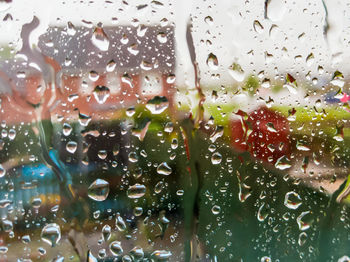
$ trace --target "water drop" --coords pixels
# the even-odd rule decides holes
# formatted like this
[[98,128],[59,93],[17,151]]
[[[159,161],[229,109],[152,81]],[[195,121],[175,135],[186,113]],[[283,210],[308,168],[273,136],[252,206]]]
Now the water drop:
[[208,25],[212,25],[213,23],[213,18],[210,16],[206,16],[204,19],[204,20]]
[[123,249],[121,243],[118,241],[113,241],[109,246],[109,250],[110,250],[113,256],[117,257],[122,255],[123,253]]
[[257,215],[257,219],[261,222],[265,220],[268,215],[269,214],[268,209],[265,205],[265,204],[266,203],[262,204],[259,208]]
[[139,261],[143,259],[144,257],[144,253],[143,249],[139,246],[135,246],[132,250],[129,251],[131,252],[129,252],[133,259],[133,261]]
[[104,104],[110,95],[110,90],[106,86],[102,86],[98,85],[99,86],[96,86],[93,92],[93,94],[96,100],[99,104]]
[[299,235],[298,242],[299,246],[303,246],[306,242],[307,240],[307,236],[306,232],[301,232]]
[[96,201],[103,201],[108,197],[109,191],[109,183],[106,181],[102,179],[97,179],[89,186],[88,191],[88,197]]
[[146,107],[152,114],[160,114],[165,111],[168,107],[169,106],[169,102],[167,98],[163,96],[155,96],[155,97],[151,99],[147,102]]
[[11,141],[15,139],[16,135],[16,131],[14,129],[10,129],[8,133],[8,137]]
[[214,215],[218,215],[220,213],[221,209],[221,207],[217,205],[214,205],[211,210]]
[[143,208],[141,207],[135,207],[133,212],[135,216],[141,216],[143,212]]
[[61,231],[59,225],[55,223],[50,223],[52,224],[47,224],[42,230],[41,235],[41,239],[45,242],[49,244],[53,247],[58,243],[61,237]]
[[287,208],[291,209],[295,209],[294,210],[298,208],[302,203],[301,197],[296,192],[292,191],[285,194],[284,204]]
[[132,163],[134,163],[138,162],[138,157],[136,153],[137,152],[130,152],[128,156],[128,160]]
[[169,166],[166,162],[162,162],[162,163],[158,165],[157,169],[157,173],[159,174],[168,176],[169,175],[172,173],[172,168],[170,167]]
[[132,199],[135,199],[140,198],[144,196],[146,192],[146,187],[144,185],[136,183],[136,184],[129,187],[127,191],[127,196]]
[[102,28],[98,26],[99,27],[96,27],[92,35],[92,36],[91,40],[95,47],[102,51],[106,51],[109,49],[109,45],[110,43],[108,38],[106,34]]
[[157,194],[158,194],[162,191],[164,187],[164,183],[163,181],[159,181],[155,186],[154,188],[154,192]]
[[80,125],[85,126],[87,126],[91,120],[91,117],[87,115],[80,113],[79,114],[79,121]]
[[221,163],[222,159],[222,155],[218,152],[216,152],[212,155],[211,160],[211,161],[213,165],[217,165]]
[[4,177],[6,173],[6,169],[4,169],[4,168],[0,163],[0,178]]
[[211,52],[208,56],[207,60],[206,62],[210,69],[213,70],[217,70],[218,68],[218,60],[216,56],[212,53]]
[[153,67],[152,63],[148,62],[149,61],[142,60],[140,65],[141,69],[146,70],[144,71],[148,71],[152,69]]
[[106,159],[107,155],[108,155],[106,150],[99,150],[97,154],[99,158],[99,159],[103,160]]
[[167,41],[167,37],[166,33],[162,32],[159,32],[157,35],[157,40],[161,43],[166,43]]
[[115,70],[116,66],[116,64],[114,60],[110,60],[107,65],[106,67],[106,71],[109,72],[113,72]]
[[121,232],[126,230],[126,225],[123,218],[118,214],[116,220],[116,225],[117,229]]
[[96,82],[99,78],[100,76],[96,71],[92,70],[89,72],[88,78],[89,76],[89,78],[92,82]]
[[69,141],[66,145],[66,149],[69,153],[73,154],[75,153],[77,149],[77,144],[78,146],[77,142],[73,141]]
[[229,68],[229,73],[234,80],[238,82],[242,82],[245,78],[245,73],[241,66],[239,64],[235,63],[233,63]]
[[105,242],[109,240],[111,236],[111,227],[109,225],[105,225],[102,229],[102,235]]
[[313,64],[314,60],[314,56],[313,53],[311,53],[307,56],[306,61],[308,67],[309,65],[309,67]]
[[258,20],[255,20],[253,24],[253,27],[255,31],[256,32],[260,34],[263,32],[264,28]]
[[65,136],[69,136],[71,134],[72,130],[71,124],[70,126],[68,123],[64,123],[63,126],[63,135]]
[[312,213],[309,211],[304,211],[306,212],[302,212],[297,218],[297,222],[298,226],[301,231],[304,231],[310,228],[313,222],[313,220]]
[[76,34],[76,29],[74,25],[70,22],[68,22],[67,25],[67,31],[68,35],[73,36]]
[[132,117],[135,113],[136,111],[134,106],[131,106],[133,107],[129,107],[126,111],[126,115],[129,117]]
[[218,138],[223,136],[224,130],[223,126],[216,126],[216,128],[214,132],[210,135],[210,138],[209,138],[212,143],[214,143]]
[[275,164],[275,167],[278,169],[283,170],[287,169],[291,167],[291,165],[289,161],[286,156],[283,156],[278,159],[277,160]]
[[167,260],[172,254],[170,251],[162,250],[158,250],[154,251],[151,255],[151,257],[155,258],[158,262],[158,260],[161,261]]

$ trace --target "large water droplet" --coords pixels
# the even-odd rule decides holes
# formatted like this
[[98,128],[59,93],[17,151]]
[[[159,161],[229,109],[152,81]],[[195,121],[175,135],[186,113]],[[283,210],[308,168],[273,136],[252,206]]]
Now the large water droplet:
[[74,25],[70,22],[68,22],[67,25],[67,31],[68,35],[73,36],[76,34],[76,29]]
[[297,209],[302,203],[301,197],[296,192],[292,191],[287,193],[286,192],[284,203],[284,205],[290,209]]
[[66,145],[66,149],[69,153],[73,154],[75,153],[77,149],[77,144],[78,146],[77,142],[73,141],[69,141]]
[[96,100],[99,104],[104,104],[110,95],[110,91],[108,87],[104,86],[103,86],[97,85],[99,86],[96,86],[93,92],[93,94]]
[[127,191],[127,195],[129,198],[134,199],[140,198],[145,195],[146,191],[146,187],[144,185],[136,183],[136,184],[129,187]]
[[133,259],[133,261],[139,261],[143,259],[144,257],[144,253],[143,249],[139,246],[135,246],[132,250],[129,251],[131,252],[129,252]]
[[257,214],[257,218],[260,222],[264,221],[269,214],[269,209],[268,209],[266,205],[265,207],[265,203],[261,205],[259,209]]
[[113,72],[115,70],[116,66],[116,64],[114,60],[110,60],[107,65],[106,67],[106,71],[109,72]]
[[310,228],[314,220],[311,212],[310,211],[307,211],[303,212],[298,216],[296,221],[297,221],[298,226],[301,231],[304,231]]
[[119,215],[117,215],[116,221],[116,225],[117,229],[121,232],[126,230],[126,225],[123,218]]
[[217,165],[221,163],[222,159],[222,155],[218,152],[216,152],[212,155],[211,160],[211,161],[213,165]]
[[277,160],[275,164],[275,167],[278,169],[283,170],[287,169],[291,167],[291,165],[288,159],[284,156],[283,156],[278,159]]
[[156,261],[164,261],[168,259],[169,259],[169,257],[173,254],[169,251],[163,250],[158,250],[154,251],[151,255],[155,260],[156,258]]
[[266,3],[266,10],[265,10],[267,18],[275,22],[278,21],[282,20],[284,15],[287,10],[287,8],[285,2],[277,0],[268,0]]
[[72,130],[71,124],[70,126],[68,123],[64,123],[63,126],[63,135],[65,136],[69,136],[71,134]]
[[111,227],[109,225],[105,225],[102,229],[102,235],[105,242],[109,240],[111,236]]
[[157,40],[161,43],[166,43],[167,41],[167,37],[166,33],[162,32],[159,32],[157,35]]
[[117,241],[113,241],[110,245],[109,247],[111,252],[113,256],[121,256],[123,252],[123,249],[121,245],[121,242]]
[[159,181],[155,186],[154,188],[154,192],[157,194],[158,194],[162,191],[164,187],[164,183],[163,181]]
[[211,210],[214,215],[218,215],[220,213],[221,209],[221,207],[217,205],[214,205]]
[[233,63],[229,68],[229,73],[232,77],[232,78],[238,82],[242,82],[245,78],[245,73],[241,66],[239,64],[235,63]]
[[170,175],[172,172],[172,168],[170,167],[169,166],[166,162],[162,162],[159,166],[158,164],[157,171],[157,173],[163,175]]
[[151,99],[147,102],[146,107],[152,114],[160,114],[165,111],[168,107],[169,106],[169,102],[167,98],[163,96],[155,96],[155,97]]
[[136,136],[141,141],[143,141],[145,136],[146,136],[150,123],[151,125],[151,120],[147,118],[146,118],[138,125],[139,126],[132,129],[132,135]]
[[91,117],[87,115],[80,113],[79,114],[79,121],[80,125],[85,126],[87,126],[91,120]]
[[92,35],[92,36],[91,40],[95,47],[96,46],[99,50],[103,51],[107,51],[109,49],[109,45],[110,43],[108,38],[106,34],[102,28],[100,27],[96,27]]
[[49,244],[53,247],[58,243],[61,237],[61,231],[59,225],[55,223],[53,223],[46,225],[42,230],[41,235],[41,239],[45,242]]
[[216,56],[217,55],[215,55],[212,53],[211,52],[208,56],[207,60],[206,62],[210,69],[213,70],[217,70],[218,68],[218,60]]
[[109,191],[109,183],[106,181],[102,179],[97,179],[89,186],[88,191],[88,197],[96,201],[103,201],[108,197]]
[[253,27],[255,31],[256,32],[260,34],[263,32],[264,28],[258,20],[255,20],[253,24]]

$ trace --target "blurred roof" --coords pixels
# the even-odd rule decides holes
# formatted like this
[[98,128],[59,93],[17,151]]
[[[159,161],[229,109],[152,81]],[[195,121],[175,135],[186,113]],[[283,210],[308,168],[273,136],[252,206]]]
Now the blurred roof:
[[108,63],[113,60],[115,62],[117,71],[137,72],[141,70],[154,70],[163,73],[173,73],[175,68],[175,51],[174,28],[169,26],[165,27],[159,26],[141,26],[137,27],[129,26],[99,27],[94,28],[80,27],[75,28],[72,24],[65,27],[53,27],[48,29],[46,33],[40,36],[38,46],[43,54],[52,58],[58,62],[63,70],[68,70],[72,71],[81,70],[93,70],[99,72],[104,72]]

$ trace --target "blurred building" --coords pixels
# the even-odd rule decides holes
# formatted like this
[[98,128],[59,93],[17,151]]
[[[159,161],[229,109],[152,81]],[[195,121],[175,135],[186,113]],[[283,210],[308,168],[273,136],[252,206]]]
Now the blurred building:
[[50,83],[44,83],[43,70],[38,65],[21,57],[0,63],[0,85],[1,107],[0,118],[8,123],[29,122],[34,118],[31,106],[42,105],[43,111],[50,111],[51,118],[58,118],[67,117],[72,120],[77,111],[94,119],[110,119],[119,109],[146,103],[150,99],[156,96],[164,96],[169,100],[170,108],[173,106],[174,94],[175,51],[174,28],[170,27],[152,26],[148,27],[144,26],[135,27],[131,26],[103,27],[90,28],[84,27],[76,28],[70,24],[66,27],[53,27],[48,29],[46,33],[39,37],[38,47],[54,77],[55,90],[49,89]]

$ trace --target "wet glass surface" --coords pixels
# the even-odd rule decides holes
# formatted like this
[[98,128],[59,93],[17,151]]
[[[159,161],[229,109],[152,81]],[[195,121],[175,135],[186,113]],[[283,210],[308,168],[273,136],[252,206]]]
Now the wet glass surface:
[[346,1],[335,4],[331,0],[293,2],[272,0],[262,1],[81,1],[0,1],[0,261],[350,261],[349,181],[350,143],[349,72],[349,5]]

